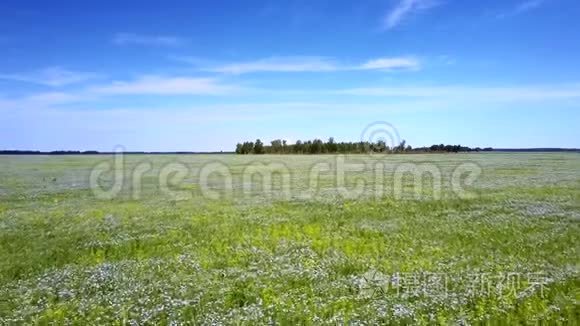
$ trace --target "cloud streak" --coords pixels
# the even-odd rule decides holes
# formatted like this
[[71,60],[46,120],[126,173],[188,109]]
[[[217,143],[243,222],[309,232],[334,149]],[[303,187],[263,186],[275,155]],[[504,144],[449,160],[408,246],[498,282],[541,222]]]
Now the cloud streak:
[[54,87],[66,86],[66,85],[79,83],[100,77],[100,75],[95,73],[71,71],[60,67],[49,67],[38,71],[22,73],[6,74],[0,74],[0,79],[39,84]]
[[499,14],[497,18],[504,18],[514,16],[528,12],[539,8],[543,5],[544,5],[546,1],[544,0],[528,0],[518,4],[516,7],[508,11]]
[[395,6],[388,12],[384,18],[384,23],[383,27],[388,30],[396,27],[402,23],[407,18],[420,12],[440,5],[440,1],[430,0],[399,0]]
[[396,57],[394,58],[381,58],[370,60],[358,67],[357,66],[357,70],[380,70],[384,71],[397,70],[418,70],[420,67],[420,62],[416,58],[408,57]]
[[[117,96],[181,96],[185,95],[212,96],[258,95],[262,94],[279,97],[290,96],[293,101],[303,99],[321,99],[307,104],[298,102],[294,103],[294,108],[324,105],[328,110],[340,107],[344,96],[353,99],[364,98],[367,106],[370,98],[377,98],[381,104],[386,100],[394,100],[398,103],[420,100],[427,107],[433,107],[438,103],[442,105],[453,103],[468,103],[473,106],[482,103],[501,103],[551,101],[578,101],[580,97],[580,83],[541,85],[516,85],[500,87],[457,85],[376,87],[368,87],[341,89],[311,90],[306,89],[290,91],[266,89],[248,89],[233,85],[225,84],[216,79],[206,78],[147,76],[128,81],[120,81],[69,92],[42,92],[16,98],[0,98],[0,109],[42,109],[66,106],[76,103],[96,103]],[[253,107],[273,108],[270,104],[266,105],[252,104]],[[323,104],[330,99],[334,104]]]
[[350,65],[338,62],[332,58],[311,56],[309,57],[274,57],[250,61],[234,63],[206,67],[202,67],[201,70],[218,73],[230,74],[234,74],[238,75],[242,74],[266,72],[329,72],[346,71],[369,70],[389,71],[400,70],[418,70],[421,66],[418,59],[411,57],[396,57],[376,58],[360,64],[354,65]]
[[175,47],[182,46],[187,44],[187,40],[176,36],[158,35],[142,35],[131,33],[117,33],[113,38],[112,42],[117,45],[125,46],[126,45],[151,46],[168,47]]
[[459,86],[406,87],[386,87],[364,88],[355,88],[332,91],[333,94],[353,96],[376,97],[403,97],[426,98],[438,98],[454,100],[459,99],[469,100],[473,102],[504,101],[554,100],[571,99],[576,99],[580,98],[580,84],[563,84],[561,85],[527,86],[493,87]]
[[203,70],[220,73],[236,74],[240,74],[260,72],[315,72],[334,71],[338,70],[338,66],[333,61],[323,57],[272,57],[253,61],[226,64],[221,66],[205,68]]
[[15,109],[56,107],[76,103],[95,102],[111,97],[128,95],[133,96],[177,96],[184,95],[207,96],[226,96],[243,94],[249,90],[236,85],[226,84],[214,78],[170,77],[151,75],[125,81],[114,81],[107,84],[95,85],[64,92],[39,92],[15,98],[0,97],[0,109]]
[[41,92],[17,98],[4,98],[0,97],[0,109],[12,110],[31,109],[42,109],[50,107],[56,107],[67,104],[83,102],[89,100],[93,100],[94,98],[87,94],[79,94],[71,92]]
[[201,95],[225,95],[240,91],[240,87],[220,83],[218,80],[211,78],[172,77],[155,76],[144,76],[135,80],[129,81],[118,81],[114,82],[109,85],[94,87],[90,89],[91,93],[106,95]]

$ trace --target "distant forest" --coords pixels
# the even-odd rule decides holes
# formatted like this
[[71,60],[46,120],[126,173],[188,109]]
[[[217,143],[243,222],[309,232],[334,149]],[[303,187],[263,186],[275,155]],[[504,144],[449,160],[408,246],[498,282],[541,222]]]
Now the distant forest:
[[270,145],[265,145],[259,138],[254,142],[249,141],[237,144],[235,152],[238,154],[317,154],[334,153],[351,154],[374,153],[415,153],[434,152],[439,153],[446,152],[451,153],[466,152],[493,151],[493,148],[472,148],[459,145],[447,145],[441,144],[428,147],[413,148],[404,140],[398,145],[391,148],[383,141],[378,141],[377,143],[365,142],[337,142],[331,137],[325,142],[319,139],[304,141],[297,140],[295,144],[288,144],[286,140],[279,139],[271,141]]

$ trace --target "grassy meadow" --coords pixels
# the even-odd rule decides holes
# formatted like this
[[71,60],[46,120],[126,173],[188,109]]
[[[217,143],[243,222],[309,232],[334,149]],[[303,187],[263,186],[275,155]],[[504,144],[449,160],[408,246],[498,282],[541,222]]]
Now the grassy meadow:
[[[113,156],[0,156],[0,324],[204,324],[307,324],[539,324],[573,324],[580,321],[580,155],[576,153],[484,153],[478,154],[413,154],[334,157],[329,155],[126,155],[119,169],[98,175],[98,183],[104,189],[122,179],[122,187],[110,199],[96,196],[90,174],[101,161],[113,164]],[[259,175],[245,176],[246,167],[275,163],[288,170],[275,175],[266,189]],[[439,178],[420,177],[420,190],[407,174],[399,180],[395,171],[408,165],[433,168]],[[454,172],[461,166],[478,170],[473,179],[458,172],[459,191],[452,185]],[[346,172],[343,185],[335,172],[340,160],[357,165]],[[230,174],[230,184],[217,173],[203,176],[203,171],[222,171],[225,166]],[[222,170],[206,170],[211,163]]]

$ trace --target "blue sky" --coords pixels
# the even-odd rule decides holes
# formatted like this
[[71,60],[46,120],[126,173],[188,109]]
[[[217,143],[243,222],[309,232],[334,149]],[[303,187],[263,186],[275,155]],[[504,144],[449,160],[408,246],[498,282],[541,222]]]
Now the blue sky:
[[233,150],[237,141],[284,138],[290,140],[334,137],[340,141],[358,141],[366,126],[376,121],[387,121],[413,146],[449,143],[485,147],[580,147],[580,41],[580,3],[576,0],[460,0],[278,1],[50,1],[3,0],[0,6],[0,149],[75,150],[111,150],[118,144],[129,150],[172,151]]

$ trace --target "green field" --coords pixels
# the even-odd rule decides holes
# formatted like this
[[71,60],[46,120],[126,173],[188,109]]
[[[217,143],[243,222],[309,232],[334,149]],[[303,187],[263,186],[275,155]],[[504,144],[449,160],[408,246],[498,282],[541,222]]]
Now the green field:
[[[427,154],[330,156],[256,155],[127,155],[116,173],[101,173],[96,180],[103,189],[121,179],[120,191],[104,199],[91,185],[90,174],[101,161],[113,163],[112,156],[0,156],[0,324],[38,323],[75,324],[275,324],[431,324],[528,323],[573,324],[580,320],[580,155],[576,153],[490,153],[482,154]],[[271,162],[282,169],[267,183],[247,167],[258,171]],[[437,174],[421,175],[418,180],[408,173],[396,174],[411,166],[427,167]],[[358,166],[341,178],[336,177],[340,159]],[[208,163],[229,173],[228,177],[210,172]],[[462,167],[480,172],[473,174],[453,173]]]

